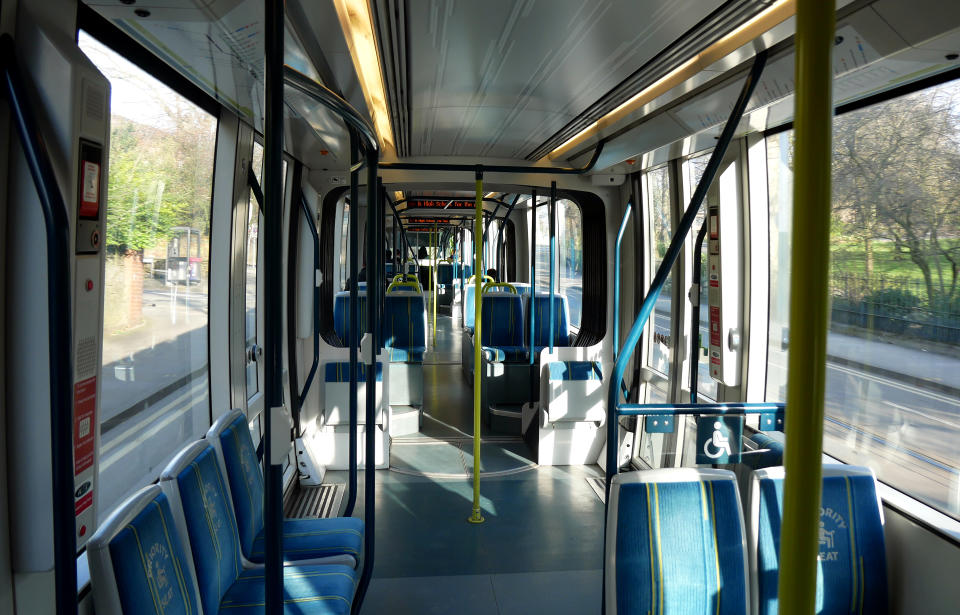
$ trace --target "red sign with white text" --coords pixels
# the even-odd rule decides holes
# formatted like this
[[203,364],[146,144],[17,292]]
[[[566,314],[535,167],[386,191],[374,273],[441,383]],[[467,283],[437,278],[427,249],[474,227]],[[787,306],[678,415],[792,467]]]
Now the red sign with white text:
[[78,475],[93,465],[94,459],[95,435],[96,377],[92,377],[75,384],[74,413],[74,447],[75,475]]

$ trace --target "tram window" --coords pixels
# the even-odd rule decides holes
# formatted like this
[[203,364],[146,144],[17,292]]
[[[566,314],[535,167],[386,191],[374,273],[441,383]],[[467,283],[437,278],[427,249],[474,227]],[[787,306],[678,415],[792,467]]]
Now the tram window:
[[[672,328],[672,294],[673,276],[672,271],[667,279],[656,303],[650,329],[654,335],[648,356],[648,366],[660,374],[663,378],[655,378],[648,388],[648,401],[653,403],[670,401],[668,380],[670,375],[673,348],[671,336]],[[649,245],[651,268],[651,279],[659,267],[667,250],[672,237],[672,207],[670,174],[667,165],[645,173],[645,180],[651,233]]]
[[102,370],[100,493],[99,511],[107,513],[124,497],[153,480],[182,444],[202,436],[209,425],[208,342],[208,278],[212,174],[217,120],[83,32],[79,32],[79,45],[111,83],[111,128],[106,233],[105,300]]
[[[718,389],[718,382],[710,377],[707,355],[709,344],[709,307],[707,298],[708,288],[708,243],[705,239],[699,255],[693,255],[694,258],[700,258],[702,263],[699,284],[700,289],[699,324],[699,331],[690,333],[699,337],[699,348],[704,349],[697,353],[698,370],[697,385],[698,394],[703,395],[713,400],[717,399]],[[705,170],[710,158],[710,153],[688,159],[688,184],[684,202],[689,202]],[[706,217],[707,204],[704,203],[698,213],[689,236],[691,254],[695,246],[697,236]],[[693,270],[691,266],[691,276]]]
[[[583,241],[582,216],[578,205],[567,199],[558,199],[556,207],[556,250],[555,273],[556,293],[567,296],[570,326],[579,331],[582,316],[583,272]],[[549,288],[549,206],[543,205],[537,208],[537,290],[546,292]]]
[[[260,221],[262,214],[251,189],[248,195],[248,203],[246,233],[245,310],[245,333],[246,347],[250,348],[257,343],[257,278],[259,250],[259,233]],[[258,363],[254,361],[247,362],[245,374],[247,397],[251,397],[259,391],[259,372]],[[261,181],[263,160],[263,147],[255,141],[253,145],[252,166],[259,183]]]
[[[881,480],[960,520],[960,394],[960,291],[956,264],[960,253],[960,203],[957,199],[957,170],[960,166],[960,81],[954,81],[839,116],[834,120],[830,290],[832,301],[827,350],[824,451],[844,461],[872,467]],[[785,132],[767,137],[768,174],[770,202],[770,317],[767,398],[784,400],[789,333],[788,316],[792,133]]]
[[345,198],[342,202],[342,220],[341,227],[339,263],[340,275],[340,291],[346,290],[348,286],[347,282],[349,275],[349,264],[348,260],[349,250],[349,227],[350,205]]

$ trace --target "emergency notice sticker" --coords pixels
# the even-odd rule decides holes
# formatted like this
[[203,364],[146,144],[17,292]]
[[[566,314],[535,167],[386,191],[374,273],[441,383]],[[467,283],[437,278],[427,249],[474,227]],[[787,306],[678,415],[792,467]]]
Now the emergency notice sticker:
[[92,377],[75,384],[74,415],[74,447],[75,475],[78,475],[92,466],[94,461],[95,433],[96,385],[96,377]]
[[94,162],[88,161],[83,161],[82,167],[81,186],[81,200],[79,214],[82,217],[90,217],[94,218],[98,216],[99,201],[100,165]]

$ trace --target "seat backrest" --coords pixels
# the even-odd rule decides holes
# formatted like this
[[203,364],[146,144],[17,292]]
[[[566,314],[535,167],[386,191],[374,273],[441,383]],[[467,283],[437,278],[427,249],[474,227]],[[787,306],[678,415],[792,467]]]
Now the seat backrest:
[[[531,308],[535,317],[534,328],[534,345],[538,347],[546,347],[550,345],[550,298],[548,293],[537,292],[533,297],[525,297],[527,304],[524,332],[524,341],[529,345],[529,339]],[[565,295],[554,294],[554,346],[568,346],[570,341],[569,336],[568,303]]]
[[482,294],[482,313],[481,342],[483,346],[521,346],[523,342],[523,317],[521,297],[517,294],[506,292],[496,292]]
[[191,558],[177,530],[168,498],[156,484],[142,489],[123,502],[98,529],[87,545],[95,608],[98,615],[110,615],[152,613],[198,613],[198,591]]
[[467,284],[465,288],[464,299],[464,328],[473,329],[474,327],[475,311],[475,284]]
[[219,418],[211,427],[207,434],[206,438],[220,455],[225,469],[234,512],[236,517],[242,551],[248,558],[252,552],[254,540],[263,528],[263,502],[264,484],[256,452],[246,419],[241,410],[233,410]]
[[383,320],[384,346],[388,348],[399,348],[418,351],[425,351],[427,340],[426,334],[427,324],[426,309],[422,293],[396,291],[385,295]]
[[453,263],[446,262],[442,262],[437,265],[437,283],[441,285],[450,285],[453,283],[455,270]]
[[207,441],[198,441],[186,447],[164,470],[161,476],[161,487],[174,491],[179,499],[197,578],[201,604],[205,613],[217,613],[223,596],[235,581],[244,567],[237,525],[224,477],[212,446]]
[[607,615],[631,615],[643,613],[700,614],[707,613],[742,614],[747,611],[748,592],[744,525],[735,475],[727,470],[671,468],[619,474],[611,482],[605,540],[605,605]]
[[[350,303],[350,291],[343,291],[335,294],[334,301],[334,330],[341,342],[342,346],[347,346],[349,337],[350,329],[348,325],[350,313],[349,307]],[[362,335],[366,321],[366,293],[365,288],[358,290],[357,298],[359,303],[359,320],[361,324],[359,339]]]
[[[882,515],[873,472],[869,468],[843,465],[824,465],[820,512],[817,584],[817,613],[888,613],[886,565]],[[754,471],[751,483],[749,516],[752,586],[754,613],[769,614],[778,612],[778,577],[782,512],[784,470],[782,466]]]

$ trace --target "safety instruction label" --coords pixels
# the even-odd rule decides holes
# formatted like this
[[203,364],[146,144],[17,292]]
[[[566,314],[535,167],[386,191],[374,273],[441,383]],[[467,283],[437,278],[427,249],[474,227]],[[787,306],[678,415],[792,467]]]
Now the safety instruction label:
[[95,420],[97,380],[95,376],[75,383],[74,408],[74,447],[75,475],[79,475],[93,465],[94,461],[95,435]]
[[97,217],[98,213],[99,203],[100,165],[94,162],[88,161],[84,161],[82,165],[81,190],[81,200],[79,214],[82,217]]

